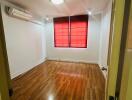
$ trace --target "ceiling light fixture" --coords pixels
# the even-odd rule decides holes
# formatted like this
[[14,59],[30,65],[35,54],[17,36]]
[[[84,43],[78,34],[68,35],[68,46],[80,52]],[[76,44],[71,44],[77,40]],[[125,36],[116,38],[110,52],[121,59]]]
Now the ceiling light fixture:
[[92,15],[92,12],[90,11],[87,12],[89,13],[87,14]]
[[44,18],[47,20],[45,21],[49,21],[49,17]]
[[56,5],[58,5],[64,3],[64,0],[51,0],[52,3]]

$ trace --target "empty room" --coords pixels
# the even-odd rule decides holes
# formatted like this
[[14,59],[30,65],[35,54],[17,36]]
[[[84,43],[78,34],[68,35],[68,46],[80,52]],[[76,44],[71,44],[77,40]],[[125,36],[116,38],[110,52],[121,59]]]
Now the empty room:
[[[113,95],[108,92],[108,87],[112,90],[107,83],[113,81],[108,81],[109,73],[109,65],[111,65],[112,59],[110,63],[110,61],[113,48],[112,47],[112,41],[114,41],[112,33],[114,29],[111,23],[114,23],[112,13],[112,0],[1,0],[1,17],[3,25],[3,30],[5,41],[5,48],[6,53],[7,65],[6,70],[7,82],[10,98],[11,100],[109,100],[107,99],[108,94]],[[115,99],[108,99],[113,100]]]

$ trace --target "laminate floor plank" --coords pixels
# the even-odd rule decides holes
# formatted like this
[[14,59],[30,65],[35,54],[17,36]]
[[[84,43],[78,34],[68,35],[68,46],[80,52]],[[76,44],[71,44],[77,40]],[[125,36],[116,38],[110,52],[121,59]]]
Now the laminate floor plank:
[[98,65],[94,64],[81,63],[65,62],[53,61],[47,60],[47,61],[37,66],[28,72],[20,76],[19,76],[12,80],[13,84],[13,88],[14,92],[13,97],[12,95],[11,100],[104,100],[105,94],[105,79]]

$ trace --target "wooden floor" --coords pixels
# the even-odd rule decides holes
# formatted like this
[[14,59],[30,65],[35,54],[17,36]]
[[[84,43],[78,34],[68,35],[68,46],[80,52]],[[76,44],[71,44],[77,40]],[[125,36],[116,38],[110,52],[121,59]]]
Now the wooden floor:
[[14,100],[104,100],[105,90],[105,80],[98,66],[98,65],[93,64],[77,63],[62,62],[52,61],[46,61],[46,62],[36,67],[32,70],[25,74],[14,79],[13,82],[14,94],[11,99]]

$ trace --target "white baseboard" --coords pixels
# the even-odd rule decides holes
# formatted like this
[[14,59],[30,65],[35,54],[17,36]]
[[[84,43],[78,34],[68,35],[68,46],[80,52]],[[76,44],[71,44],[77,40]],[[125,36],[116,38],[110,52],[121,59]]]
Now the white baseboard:
[[47,58],[47,60],[52,60],[61,61],[74,62],[89,63],[92,64],[98,64],[98,62],[94,61],[89,61],[81,60],[77,60],[73,59],[75,60],[71,59],[63,59],[51,58]]

